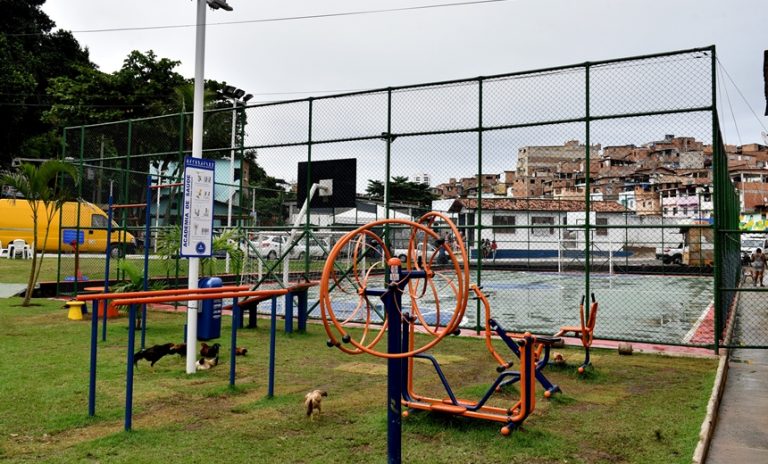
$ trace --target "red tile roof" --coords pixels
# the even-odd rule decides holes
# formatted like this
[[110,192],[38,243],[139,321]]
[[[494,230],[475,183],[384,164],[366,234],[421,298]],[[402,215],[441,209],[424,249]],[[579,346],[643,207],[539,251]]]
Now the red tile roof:
[[[585,201],[575,200],[537,199],[513,198],[506,198],[504,199],[482,199],[482,208],[486,210],[529,211],[545,211],[572,212],[585,211],[586,207]],[[622,213],[626,211],[624,206],[616,202],[610,201],[590,201],[591,211],[600,212],[605,212]],[[450,209],[456,212],[462,208],[473,209],[477,209],[478,202],[477,199],[463,199],[456,200]]]

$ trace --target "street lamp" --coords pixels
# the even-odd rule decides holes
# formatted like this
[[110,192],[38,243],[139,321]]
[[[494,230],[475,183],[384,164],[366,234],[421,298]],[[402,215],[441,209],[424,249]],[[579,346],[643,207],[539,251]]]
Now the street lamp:
[[[237,119],[237,107],[240,102],[246,103],[254,96],[234,86],[226,85],[221,93],[222,96],[232,101],[233,107],[232,112],[231,133],[229,177],[228,196],[228,202],[227,225],[228,229],[232,227],[232,220],[233,198],[236,190],[233,186],[235,182],[235,151]],[[225,263],[225,272],[230,273],[230,256],[227,251]]]
[[[214,9],[223,9],[227,11],[232,11],[232,7],[224,0],[198,0],[196,18],[195,69],[193,115],[193,129],[192,158],[202,158],[203,133],[204,69],[205,51],[206,5]],[[186,371],[188,375],[196,372],[197,341],[197,315],[198,301],[191,299],[188,303],[187,318],[187,330]],[[200,258],[189,258],[188,277],[188,289],[198,289]]]

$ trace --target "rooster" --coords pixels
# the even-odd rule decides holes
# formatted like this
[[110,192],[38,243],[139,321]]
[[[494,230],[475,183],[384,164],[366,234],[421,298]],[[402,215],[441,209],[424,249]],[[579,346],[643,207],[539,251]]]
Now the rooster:
[[172,353],[173,342],[161,345],[157,345],[141,350],[134,354],[134,365],[138,367],[138,360],[144,359],[151,362],[151,367],[153,367],[156,362],[164,356]]
[[238,356],[244,356],[247,354],[248,350],[247,348],[241,347],[237,347],[236,350],[235,354]]
[[212,358],[201,357],[197,363],[197,370],[206,370],[218,365],[219,359],[217,355],[216,357]]
[[182,357],[186,357],[186,353],[187,347],[186,343],[181,343],[177,344],[173,344],[173,345],[170,352],[172,354],[177,354],[181,356]]
[[316,389],[306,394],[304,403],[306,408],[306,414],[312,421],[314,418],[313,412],[316,410],[318,416],[321,411],[321,406],[322,398],[328,396],[327,392],[323,390]]
[[221,345],[218,343],[211,345],[205,343],[201,344],[200,354],[202,357],[209,358],[214,358],[218,357],[219,351]]

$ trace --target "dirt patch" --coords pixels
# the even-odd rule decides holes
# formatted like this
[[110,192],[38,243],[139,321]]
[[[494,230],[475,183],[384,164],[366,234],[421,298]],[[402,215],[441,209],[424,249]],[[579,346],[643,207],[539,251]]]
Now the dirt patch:
[[362,374],[386,376],[387,374],[387,366],[378,364],[355,362],[357,363],[346,363],[338,366],[334,370],[351,373]]

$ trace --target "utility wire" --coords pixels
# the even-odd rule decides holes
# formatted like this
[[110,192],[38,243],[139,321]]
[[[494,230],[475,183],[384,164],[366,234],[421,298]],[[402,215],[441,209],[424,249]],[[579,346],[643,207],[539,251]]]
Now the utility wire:
[[764,130],[768,131],[768,129],[762,121],[758,116],[741,91],[725,68],[725,67],[719,59],[720,58],[716,58],[718,63],[720,67],[724,73],[726,75],[745,103]]
[[723,82],[723,88],[725,92],[725,96],[729,107],[732,119],[737,136],[740,145],[742,145],[742,141],[739,129],[732,106],[728,91],[727,90],[727,85]]
[[[338,17],[361,15],[367,15],[396,12],[421,10],[450,7],[506,2],[511,0],[473,0],[453,3],[445,3],[396,8],[367,10],[296,16],[220,22],[207,23],[206,26],[213,26],[246,24],[280,22]],[[116,32],[173,29],[188,28],[196,27],[198,24],[183,24],[179,25],[144,26],[134,27],[110,28],[94,29],[74,30],[69,32],[76,33],[93,33]],[[44,34],[46,33],[31,33],[5,34],[10,37],[35,36]]]

